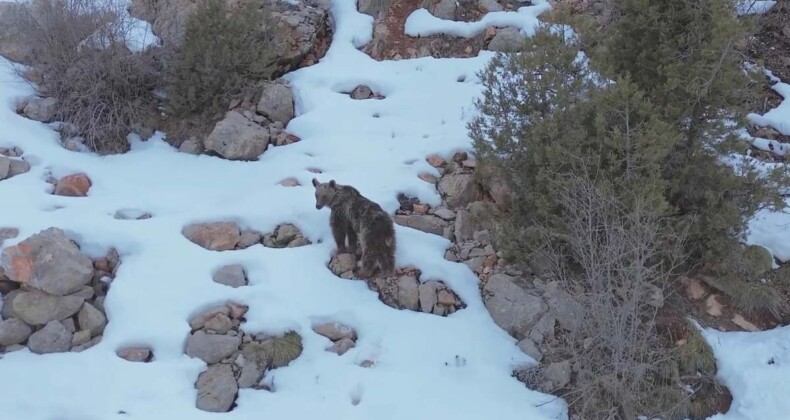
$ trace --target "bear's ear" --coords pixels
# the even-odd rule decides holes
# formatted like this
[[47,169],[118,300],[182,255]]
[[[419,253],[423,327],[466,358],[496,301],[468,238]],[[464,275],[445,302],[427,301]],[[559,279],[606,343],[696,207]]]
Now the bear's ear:
[[318,180],[315,178],[313,178],[312,180],[312,184],[315,188],[316,187],[320,184]]
[[334,189],[335,187],[336,189],[336,183],[334,179],[332,179],[331,181],[330,179],[329,186]]

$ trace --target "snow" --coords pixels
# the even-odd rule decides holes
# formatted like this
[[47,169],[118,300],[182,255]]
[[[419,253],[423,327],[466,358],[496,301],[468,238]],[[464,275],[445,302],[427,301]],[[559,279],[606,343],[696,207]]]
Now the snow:
[[474,22],[464,22],[441,19],[434,16],[425,8],[421,8],[413,12],[407,19],[405,23],[405,34],[414,37],[444,34],[454,36],[469,38],[473,37],[484,31],[489,27],[517,27],[525,36],[533,36],[535,27],[538,23],[537,16],[551,8],[547,0],[537,0],[532,2],[533,6],[520,7],[516,12],[503,11],[487,13],[481,20]]
[[742,16],[745,15],[763,14],[769,12],[777,2],[775,1],[747,0],[740,0],[736,6],[736,10],[738,14]]
[[703,330],[703,334],[713,349],[717,359],[718,375],[733,394],[733,400],[730,410],[725,414],[714,415],[708,420],[746,420],[779,419],[787,418],[790,411],[790,380],[790,326],[762,332],[721,332],[711,329]]
[[763,115],[752,113],[748,115],[750,122],[759,126],[768,126],[773,128],[782,134],[786,135],[790,135],[790,84],[782,82],[769,72],[766,75],[774,82],[772,89],[784,98],[778,107],[772,109]]
[[[441,201],[434,187],[416,177],[421,171],[439,175],[424,159],[430,153],[450,154],[471,147],[465,125],[472,116],[473,99],[481,93],[475,73],[492,56],[488,52],[469,59],[423,59],[377,62],[356,49],[371,40],[373,19],[356,11],[355,0],[333,0],[331,10],[336,27],[332,47],[319,63],[286,76],[293,85],[298,116],[286,128],[303,140],[296,144],[267,150],[257,162],[237,162],[179,153],[163,141],[161,132],[144,142],[135,139],[128,154],[109,156],[70,152],[60,146],[52,127],[17,116],[13,111],[15,99],[33,93],[14,76],[9,61],[0,62],[0,147],[20,146],[33,167],[30,172],[0,182],[0,195],[10,203],[0,207],[1,224],[20,228],[20,237],[4,242],[6,247],[53,225],[61,228],[94,258],[115,246],[123,261],[105,301],[109,323],[99,344],[81,353],[36,355],[24,350],[6,354],[0,362],[0,404],[3,420],[102,419],[118,417],[151,420],[216,418],[196,408],[194,382],[206,364],[183,354],[190,316],[207,307],[233,300],[250,305],[244,331],[276,333],[294,328],[303,338],[304,353],[288,366],[266,374],[276,392],[240,390],[236,408],[223,418],[434,419],[565,419],[563,400],[529,390],[510,375],[514,366],[535,362],[516,348],[514,339],[495,325],[481,301],[477,277],[464,265],[443,259],[447,239],[397,226],[397,265],[414,265],[423,271],[422,280],[443,279],[468,305],[447,318],[386,307],[361,281],[342,280],[325,268],[334,247],[328,223],[328,210],[316,211],[308,167],[321,168],[319,179],[351,184],[392,213],[397,207],[396,193],[402,192],[434,205]],[[267,233],[280,223],[295,223],[315,244],[293,249],[270,249],[257,245],[242,251],[211,252],[191,243],[180,232],[189,223],[226,220]],[[341,357],[324,350],[328,340],[310,331],[313,324],[329,320],[347,324],[358,330],[357,346]],[[53,196],[45,179],[50,172],[56,177],[84,171],[94,183],[87,198]],[[251,285],[236,289],[213,283],[210,275],[222,265],[243,263]],[[116,349],[133,345],[152,346],[156,358],[151,364],[129,363],[115,356]],[[345,94],[359,84],[367,84],[387,99],[355,101]],[[154,217],[144,220],[117,220],[112,215],[121,209],[131,213],[148,212]],[[304,186],[285,189],[276,182],[293,175]],[[367,358],[377,363],[368,369],[356,365]]]

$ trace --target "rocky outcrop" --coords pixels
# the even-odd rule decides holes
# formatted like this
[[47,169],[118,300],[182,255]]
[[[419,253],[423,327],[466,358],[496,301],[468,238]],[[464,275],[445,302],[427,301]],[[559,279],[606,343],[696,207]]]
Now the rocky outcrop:
[[79,251],[79,247],[65,236],[61,229],[50,228],[28,238],[16,245],[5,249],[0,257],[0,292],[3,296],[2,316],[4,320],[0,324],[0,353],[27,346],[32,352],[41,354],[70,351],[81,351],[98,343],[107,324],[107,319],[103,307],[103,301],[120,262],[118,252],[111,248],[106,256],[93,261]]
[[199,375],[195,383],[197,394],[196,406],[202,410],[212,412],[226,412],[232,410],[239,389],[249,388],[262,389],[267,387],[260,382],[267,370],[286,366],[303,352],[301,337],[293,331],[280,336],[271,336],[264,334],[249,334],[240,329],[249,306],[234,302],[229,302],[225,305],[211,308],[195,315],[189,321],[192,331],[187,341],[185,352],[189,356],[201,359],[208,365],[206,370]]

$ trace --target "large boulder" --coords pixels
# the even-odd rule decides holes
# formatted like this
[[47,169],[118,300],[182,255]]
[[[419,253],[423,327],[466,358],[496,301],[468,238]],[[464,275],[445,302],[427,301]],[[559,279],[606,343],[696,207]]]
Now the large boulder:
[[46,292],[53,295],[63,296],[77,291],[90,282],[93,275],[93,265],[91,260],[80,252],[79,248],[72,241],[68,239],[63,231],[57,228],[49,228],[24,240],[15,246],[6,248],[0,257],[0,264],[9,279]]
[[212,131],[205,140],[204,145],[206,151],[212,151],[229,160],[256,160],[266,149],[270,140],[269,130],[249,120],[237,111],[229,111],[224,119],[217,123]]
[[454,208],[464,207],[470,203],[479,200],[482,196],[480,189],[474,180],[474,175],[471,173],[460,172],[449,174],[441,178],[438,185],[438,189],[449,207]]
[[280,122],[285,126],[294,116],[294,104],[293,95],[290,87],[284,83],[277,81],[272,82],[266,82],[263,87],[261,97],[257,105],[257,112],[263,115],[273,122]]
[[548,309],[546,303],[539,297],[529,292],[517,283],[515,278],[504,274],[494,274],[489,277],[484,288],[485,296],[484,303],[495,323],[510,334],[518,339],[522,339],[526,337],[534,325],[538,322],[540,318]]
[[216,364],[218,365],[209,366],[207,370],[200,374],[196,383],[198,393],[196,405],[199,409],[210,412],[228,412],[232,406],[238,392],[238,385],[231,366],[224,364]]
[[53,321],[59,321],[70,317],[78,312],[81,308],[84,301],[84,297],[74,296],[56,296],[36,290],[24,291],[15,296],[11,304],[12,313],[21,320],[30,325],[43,325]]

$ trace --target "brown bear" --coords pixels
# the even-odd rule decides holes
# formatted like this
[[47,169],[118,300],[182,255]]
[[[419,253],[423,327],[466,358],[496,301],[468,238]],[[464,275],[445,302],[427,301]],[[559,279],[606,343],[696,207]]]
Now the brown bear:
[[[337,245],[337,253],[349,252],[356,255],[361,250],[361,270],[356,274],[360,277],[367,278],[374,276],[378,267],[380,275],[387,276],[394,274],[395,264],[395,250],[396,246],[393,221],[389,214],[382,209],[380,205],[362,196],[358,190],[351,186],[337,184],[334,179],[326,183],[320,183],[315,177],[312,181],[315,188],[316,206],[319,210],[326,206],[331,209],[330,222],[332,233]],[[348,248],[345,244],[348,237]],[[361,249],[357,249],[358,241]]]

